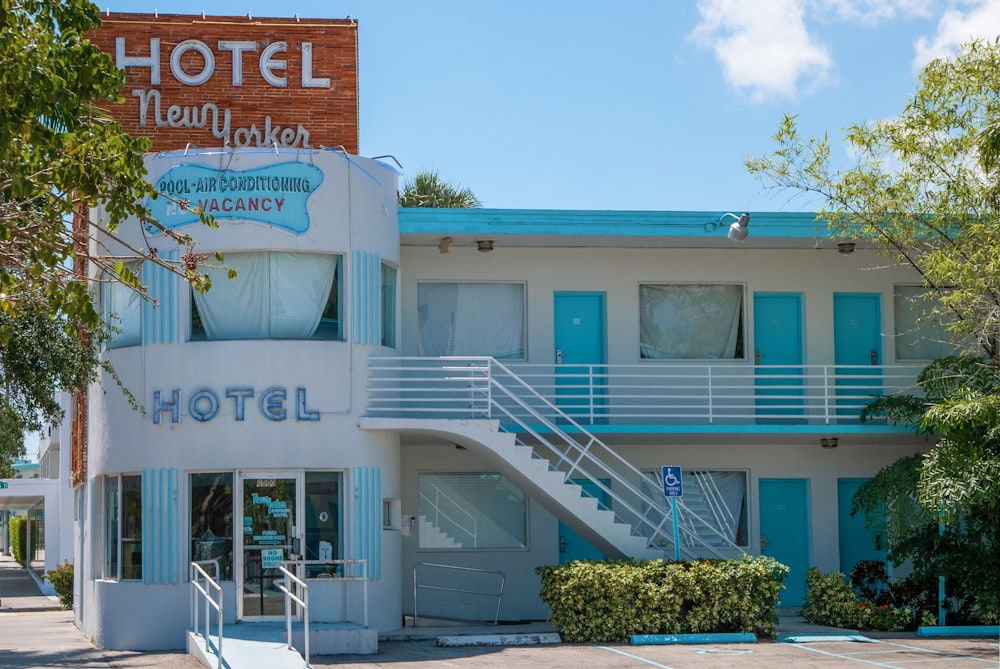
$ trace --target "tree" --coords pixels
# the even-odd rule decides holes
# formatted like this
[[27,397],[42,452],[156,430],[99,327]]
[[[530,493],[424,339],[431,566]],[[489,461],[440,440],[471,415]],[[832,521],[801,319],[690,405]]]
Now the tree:
[[[145,179],[143,154],[150,146],[148,140],[129,137],[98,105],[120,102],[125,78],[112,59],[82,36],[100,23],[98,7],[84,0],[24,0],[0,4],[0,314],[0,381],[0,453],[9,454],[21,450],[17,430],[39,426],[40,415],[51,416],[53,389],[81,390],[99,365],[90,339],[102,330],[102,319],[92,300],[95,284],[120,280],[144,296],[146,290],[125,261],[155,262],[186,277],[199,289],[207,288],[207,280],[197,272],[200,259],[190,238],[160,227],[144,210],[145,198],[159,196]],[[131,217],[157,229],[186,250],[179,263],[168,263],[150,249],[124,245],[116,234],[121,224]],[[21,348],[52,355],[42,376],[23,364]],[[92,221],[86,213],[101,202],[106,220]],[[55,349],[36,348],[43,342]]]
[[478,208],[483,205],[469,188],[453,185],[440,178],[436,171],[419,171],[413,179],[406,182],[398,200],[401,207],[455,208]]
[[[928,452],[886,467],[854,498],[856,510],[865,513],[868,524],[888,539],[891,558],[913,560],[916,570],[930,575],[957,556],[972,557],[963,576],[974,590],[969,596],[980,620],[1000,620],[1000,579],[987,577],[977,566],[995,564],[1000,546],[1000,220],[1000,41],[976,41],[965,46],[954,58],[933,61],[921,73],[917,90],[898,117],[848,127],[845,140],[855,161],[848,169],[835,169],[830,139],[800,136],[795,116],[786,115],[775,137],[778,148],[761,158],[747,158],[747,169],[770,186],[816,197],[824,203],[818,215],[836,236],[864,242],[893,261],[913,267],[934,299],[928,316],[945,321],[956,343],[969,342],[970,357],[945,359],[929,365],[920,376],[921,397],[879,398],[866,412],[866,417],[883,416],[892,422],[913,425],[938,439]],[[948,522],[947,539],[938,538],[937,520]]]
[[857,160],[850,169],[834,170],[829,137],[801,137],[794,116],[786,115],[775,137],[778,147],[772,154],[746,160],[747,168],[769,187],[786,188],[820,197],[824,204],[817,216],[826,220],[833,234],[868,242],[882,254],[913,267],[938,300],[934,316],[944,316],[957,340],[975,342],[996,364],[1000,364],[1000,234],[997,219],[1000,208],[1000,163],[979,149],[989,147],[991,121],[1000,117],[1000,43],[979,41],[968,44],[955,58],[934,60],[921,72],[918,89],[898,117],[848,127],[845,141]]

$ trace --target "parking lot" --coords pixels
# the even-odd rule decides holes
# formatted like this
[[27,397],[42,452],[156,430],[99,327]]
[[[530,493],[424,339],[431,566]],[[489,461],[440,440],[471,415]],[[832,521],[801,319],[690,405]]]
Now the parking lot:
[[797,669],[841,668],[866,666],[893,669],[969,669],[1000,666],[1000,644],[997,639],[928,639],[908,637],[880,639],[863,642],[830,640],[805,643],[779,643],[642,646],[620,645],[568,645],[498,647],[491,646],[441,648],[431,641],[382,642],[376,656],[313,657],[313,667],[417,669],[443,668],[452,669],[588,669],[594,667],[605,669],[714,669],[787,667]]

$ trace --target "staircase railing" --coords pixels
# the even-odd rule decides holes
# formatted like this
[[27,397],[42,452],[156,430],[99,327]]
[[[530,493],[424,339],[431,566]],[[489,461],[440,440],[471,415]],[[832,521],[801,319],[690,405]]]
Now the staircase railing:
[[[560,472],[568,484],[573,479],[586,479],[610,501],[610,509],[616,520],[629,526],[633,534],[645,538],[647,547],[666,554],[673,549],[672,519],[663,500],[645,490],[644,474],[619,455],[582,425],[501,363],[492,358],[476,357],[437,358],[376,358],[370,360],[369,391],[369,415],[387,415],[381,409],[391,404],[390,411],[427,418],[478,418],[499,420],[501,430],[515,433],[519,442],[532,448],[535,456],[547,460],[549,469]],[[742,553],[741,548],[710,523],[697,517],[682,502],[678,507],[688,529],[681,551],[689,557],[700,557],[706,552],[718,557],[728,557],[719,547]]]

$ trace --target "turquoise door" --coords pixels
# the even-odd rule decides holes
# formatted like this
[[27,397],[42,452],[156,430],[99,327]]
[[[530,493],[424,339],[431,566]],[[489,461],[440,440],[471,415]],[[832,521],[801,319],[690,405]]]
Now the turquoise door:
[[868,479],[850,478],[839,478],[838,483],[838,518],[840,571],[848,576],[853,567],[861,560],[886,560],[886,554],[876,542],[872,534],[866,529],[864,516],[851,517],[850,512],[852,499],[855,493]]
[[605,394],[606,390],[606,362],[605,294],[596,292],[555,292],[554,297],[554,331],[557,405],[566,413],[581,423],[601,422],[606,416]]
[[837,414],[848,421],[858,416],[862,408],[872,401],[872,396],[881,392],[881,322],[880,295],[867,293],[834,293],[834,338],[836,377]]
[[788,424],[802,421],[798,416],[803,415],[803,384],[802,296],[798,293],[754,293],[754,355],[756,367],[755,384],[757,422],[761,424]]
[[769,556],[789,567],[790,571],[784,582],[785,588],[781,593],[780,606],[800,606],[805,595],[805,576],[810,560],[810,530],[808,496],[808,479],[759,479],[760,542],[761,554]]
[[[559,552],[560,564],[580,560],[603,560],[606,556],[584,539],[580,535],[560,521],[559,526]],[[586,494],[597,499],[599,508],[610,508],[607,494],[592,481],[583,479],[573,479],[572,482],[581,486]],[[601,479],[601,484],[606,487],[610,486],[610,481]]]

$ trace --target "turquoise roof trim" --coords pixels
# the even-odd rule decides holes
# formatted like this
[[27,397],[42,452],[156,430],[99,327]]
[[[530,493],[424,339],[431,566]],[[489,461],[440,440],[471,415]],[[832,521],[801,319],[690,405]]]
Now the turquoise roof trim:
[[[491,239],[506,235],[543,235],[641,237],[719,237],[735,219],[724,212],[593,211],[589,210],[468,209],[399,208],[400,234],[454,235],[459,234],[489,235]],[[786,238],[807,239],[830,237],[826,224],[818,220],[814,212],[791,213],[781,212],[751,212],[749,228],[754,238]]]

